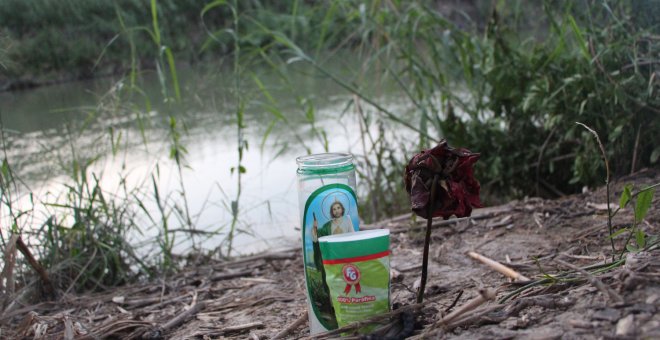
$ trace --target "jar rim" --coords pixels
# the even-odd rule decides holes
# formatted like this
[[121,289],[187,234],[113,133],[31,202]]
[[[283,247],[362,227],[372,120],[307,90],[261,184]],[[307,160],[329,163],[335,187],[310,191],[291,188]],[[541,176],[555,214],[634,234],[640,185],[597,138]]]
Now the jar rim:
[[315,175],[321,175],[341,173],[348,171],[354,170],[353,157],[351,154],[345,153],[321,153],[317,154],[314,154],[297,157],[296,161],[298,165],[298,174]]
[[297,157],[296,159],[299,169],[311,169],[332,168],[343,167],[348,165],[352,165],[353,161],[353,156],[348,153],[320,153],[318,154],[314,154]]

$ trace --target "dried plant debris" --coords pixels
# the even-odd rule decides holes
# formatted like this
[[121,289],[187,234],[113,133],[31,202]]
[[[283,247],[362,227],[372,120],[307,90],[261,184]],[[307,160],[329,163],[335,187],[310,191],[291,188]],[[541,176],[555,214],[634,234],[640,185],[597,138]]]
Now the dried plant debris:
[[[606,218],[595,205],[605,202],[605,189],[593,191],[552,201],[533,199],[511,202],[504,206],[476,209],[469,218],[446,221],[433,225],[434,248],[430,255],[428,285],[424,302],[415,304],[415,282],[419,280],[421,260],[420,246],[424,221],[415,221],[409,214],[368,226],[391,229],[393,282],[391,298],[395,307],[390,314],[370,320],[379,324],[374,334],[364,338],[528,338],[660,338],[660,250],[653,246],[644,251],[626,253],[612,265]],[[296,247],[274,253],[262,254],[233,261],[213,261],[187,270],[165,280],[119,287],[104,292],[81,295],[63,294],[55,301],[27,304],[13,295],[0,315],[0,337],[46,339],[110,338],[133,339],[151,338],[178,339],[309,339],[301,251]],[[621,193],[625,184],[636,183],[637,188],[660,182],[660,172],[650,170],[612,183],[612,192]],[[660,210],[657,197],[640,226],[647,235],[660,235]],[[468,256],[470,251],[498,263],[529,280],[513,280]],[[625,226],[633,217],[633,209],[623,209],[612,222],[614,226]],[[320,336],[331,339],[340,335],[356,339],[350,334],[361,327],[357,326]],[[614,238],[617,250],[622,249],[626,234]]]

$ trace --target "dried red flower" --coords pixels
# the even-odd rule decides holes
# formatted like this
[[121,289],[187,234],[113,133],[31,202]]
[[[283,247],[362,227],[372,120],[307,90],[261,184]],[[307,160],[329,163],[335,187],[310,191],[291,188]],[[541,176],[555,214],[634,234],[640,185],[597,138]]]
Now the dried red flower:
[[480,155],[463,148],[451,148],[445,140],[441,140],[437,146],[431,149],[425,150],[413,157],[405,169],[404,179],[406,190],[410,196],[412,209],[419,217],[428,218],[431,192],[433,180],[437,177],[436,193],[431,215],[435,217],[441,216],[446,219],[453,215],[460,217],[470,216],[473,207],[481,207],[479,195],[480,186],[478,181],[474,178],[473,165],[478,159]]

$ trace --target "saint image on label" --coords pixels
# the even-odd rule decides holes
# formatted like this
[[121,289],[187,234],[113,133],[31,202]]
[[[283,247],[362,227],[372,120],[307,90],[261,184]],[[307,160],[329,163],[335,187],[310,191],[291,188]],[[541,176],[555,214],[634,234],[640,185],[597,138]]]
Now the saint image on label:
[[318,239],[325,236],[356,232],[359,228],[359,222],[357,212],[357,203],[355,194],[350,187],[340,184],[332,184],[320,188],[311,195],[307,201],[303,219],[304,223],[303,241],[305,246],[305,268],[308,290],[312,307],[317,318],[326,329],[336,329],[337,325],[335,314],[326,279],[326,274],[323,264],[323,260]]

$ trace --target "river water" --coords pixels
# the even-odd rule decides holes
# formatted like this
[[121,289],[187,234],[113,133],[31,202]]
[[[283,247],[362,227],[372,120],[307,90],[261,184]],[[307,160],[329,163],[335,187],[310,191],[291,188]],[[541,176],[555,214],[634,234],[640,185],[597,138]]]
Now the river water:
[[[63,222],[72,217],[54,203],[65,202],[74,167],[89,161],[88,178],[96,177],[109,197],[139,199],[157,223],[153,223],[145,214],[133,216],[142,229],[132,233],[132,242],[140,245],[145,252],[158,251],[153,238],[163,231],[156,226],[161,217],[154,199],[153,181],[157,183],[160,197],[167,209],[169,229],[185,229],[186,205],[195,229],[215,233],[196,236],[193,240],[198,248],[214,251],[225,240],[233,217],[231,207],[239,189],[237,174],[238,152],[238,137],[235,82],[231,70],[208,66],[179,70],[182,98],[180,103],[172,103],[172,89],[161,85],[155,72],[142,74],[138,82],[140,91],[127,91],[128,79],[115,77],[43,87],[27,91],[0,94],[0,113],[4,129],[4,148],[9,163],[22,182],[15,195],[14,209],[31,211],[22,218],[23,228],[37,228],[53,215]],[[351,96],[331,81],[314,75],[309,69],[300,68],[287,74],[286,86],[273,70],[254,70],[242,78],[240,95],[245,105],[242,138],[247,144],[241,164],[246,170],[241,179],[237,227],[239,232],[234,241],[235,255],[295,245],[299,240],[299,224],[295,158],[300,155],[327,151],[352,153],[359,157],[364,154],[360,137],[360,125],[354,108],[346,106]],[[169,123],[170,116],[175,117],[181,145],[188,151],[184,155],[181,171],[169,156],[173,138]],[[175,252],[186,253],[193,245],[187,232],[176,232]],[[273,100],[262,94],[255,78],[268,90]],[[280,118],[271,108],[278,107]],[[312,120],[309,107],[314,108]]]

